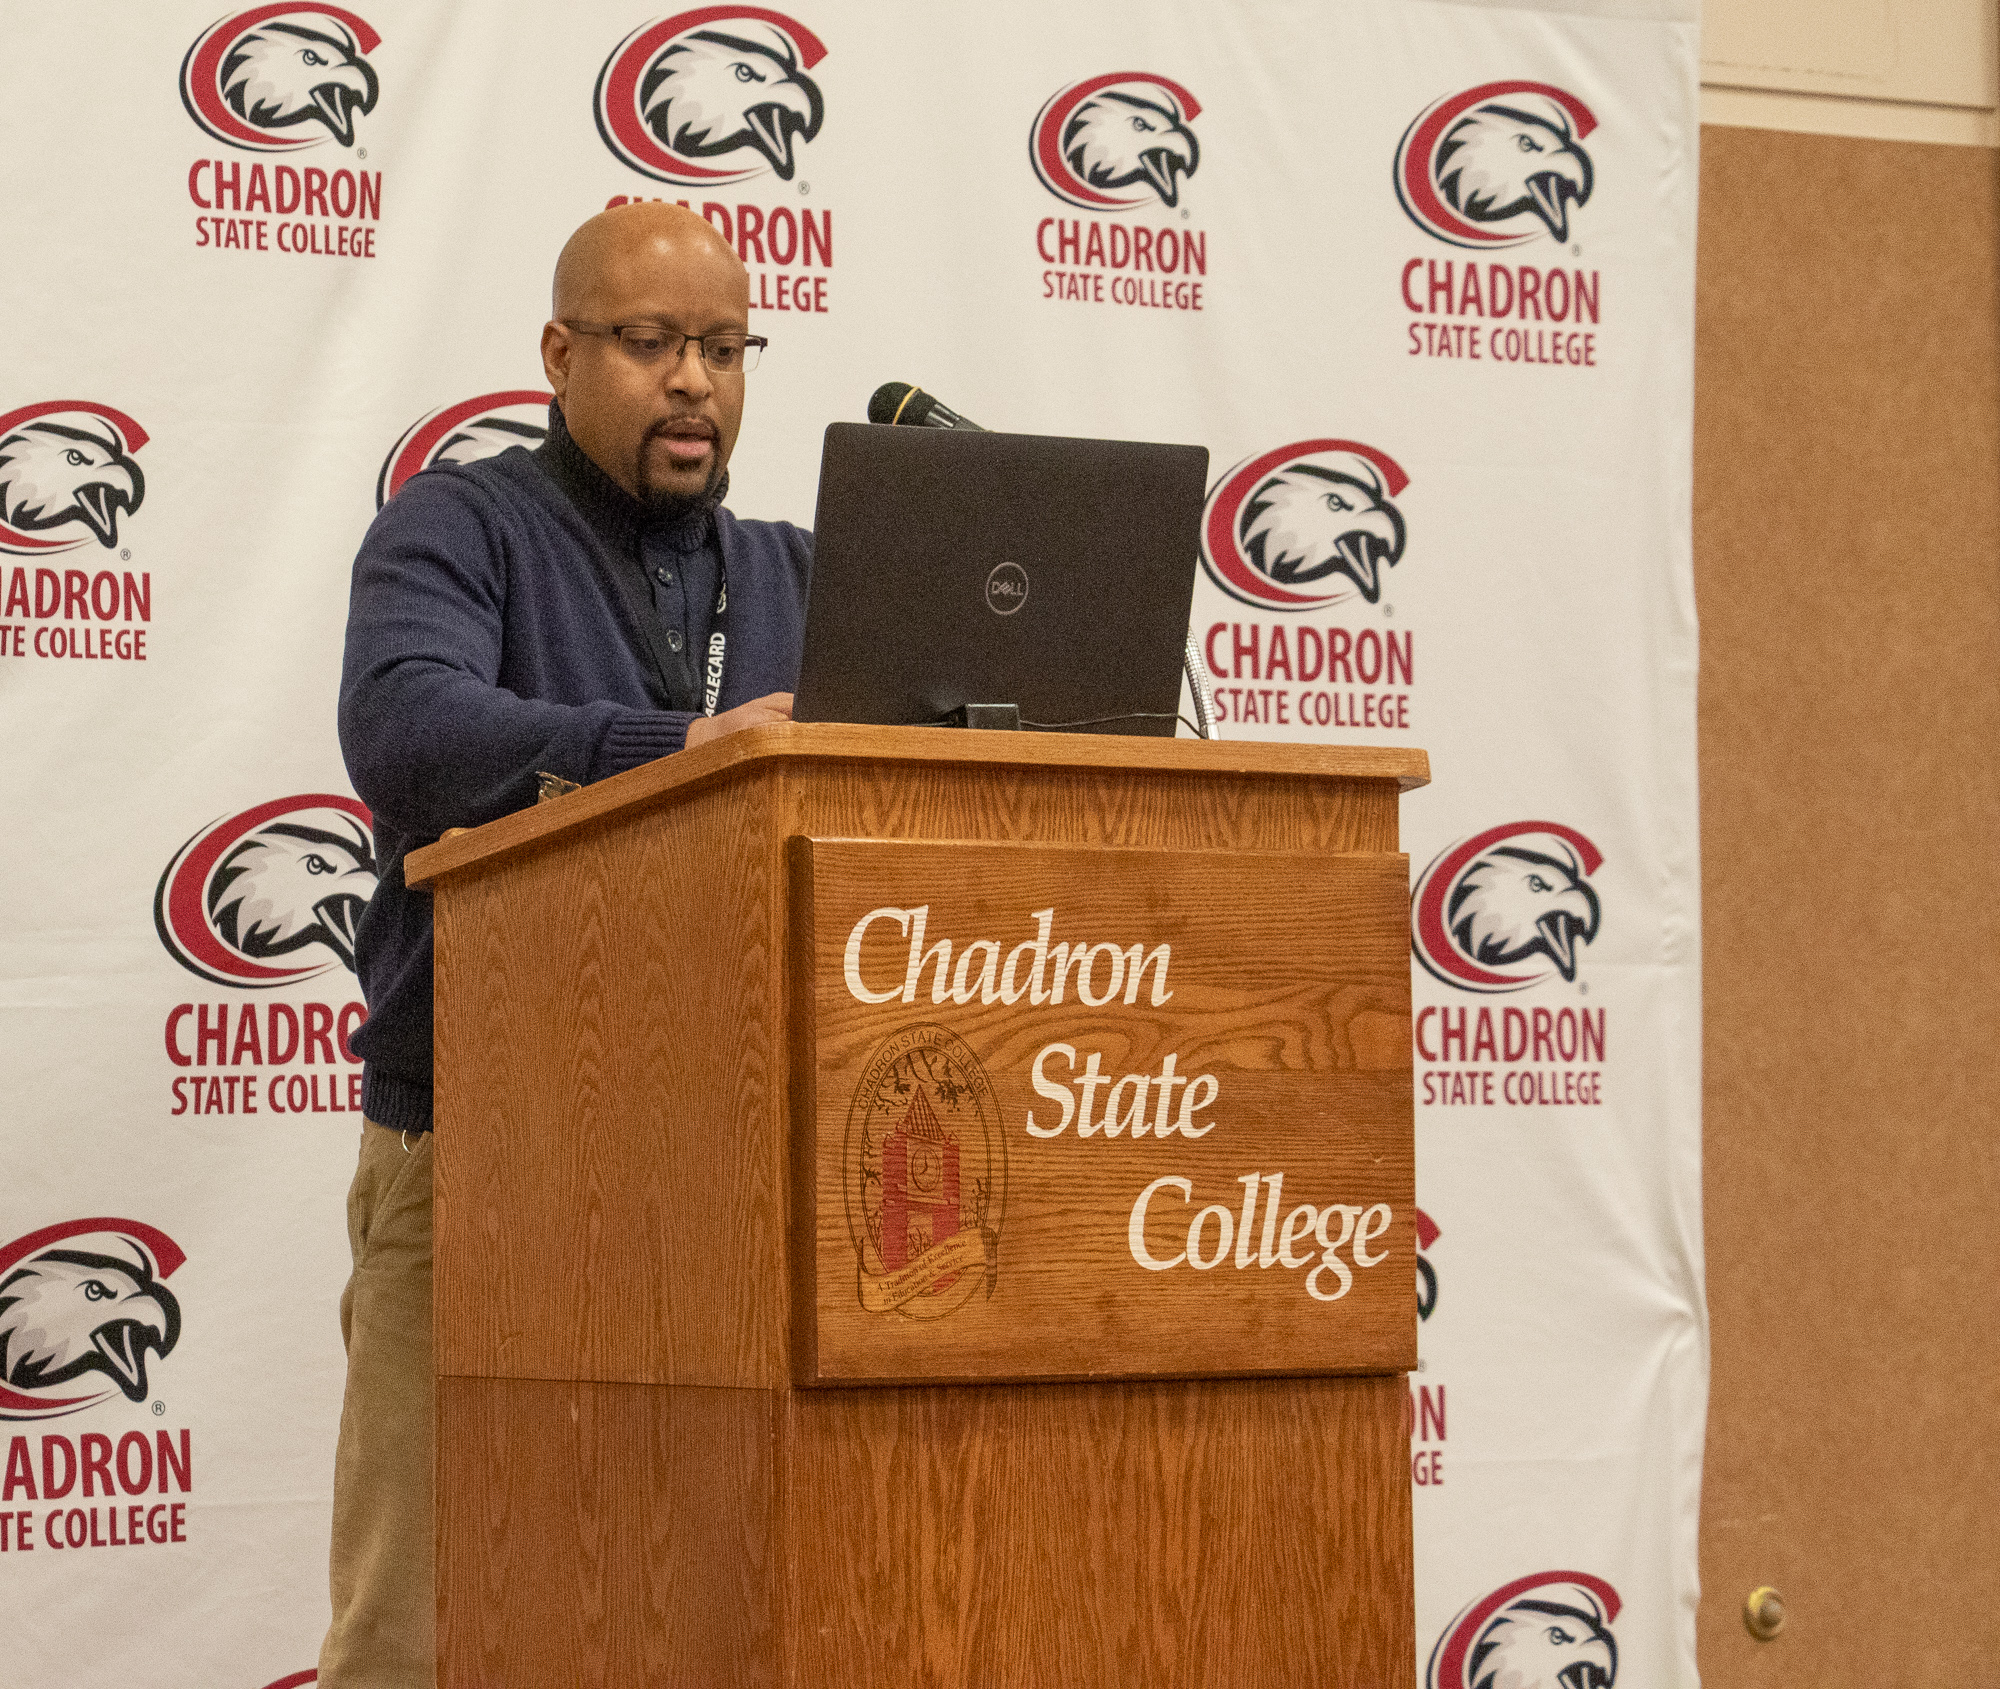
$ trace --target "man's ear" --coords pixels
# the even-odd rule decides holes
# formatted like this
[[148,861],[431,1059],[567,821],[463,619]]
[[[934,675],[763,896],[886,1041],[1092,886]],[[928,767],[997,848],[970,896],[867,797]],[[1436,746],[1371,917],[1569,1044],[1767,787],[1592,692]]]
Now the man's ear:
[[546,377],[554,394],[559,401],[565,396],[572,343],[566,330],[558,322],[545,322],[541,337],[541,354]]

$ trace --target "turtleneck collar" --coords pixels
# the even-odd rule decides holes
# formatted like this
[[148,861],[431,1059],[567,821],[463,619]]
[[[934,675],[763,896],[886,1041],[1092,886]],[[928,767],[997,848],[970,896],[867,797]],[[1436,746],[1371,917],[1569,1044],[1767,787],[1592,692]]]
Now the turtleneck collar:
[[612,479],[572,438],[558,403],[550,403],[548,436],[535,454],[600,539],[616,555],[637,558],[642,534],[650,532],[677,552],[694,550],[708,538],[715,508],[727,494],[728,479],[726,471],[714,496],[670,517],[651,513]]

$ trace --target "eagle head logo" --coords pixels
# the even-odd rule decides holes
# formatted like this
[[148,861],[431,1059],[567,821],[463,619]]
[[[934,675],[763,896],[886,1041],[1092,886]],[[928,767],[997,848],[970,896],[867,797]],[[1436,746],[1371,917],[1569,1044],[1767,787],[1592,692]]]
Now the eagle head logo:
[[288,955],[310,945],[324,945],[351,971],[354,967],[354,933],[378,882],[369,829],[350,816],[336,816],[330,826],[313,826],[292,817],[269,822],[233,846],[222,858],[209,881],[207,894],[209,922],[228,944],[246,955],[261,958]]
[[1380,601],[1381,569],[1395,564],[1403,554],[1404,520],[1387,498],[1382,473],[1365,459],[1348,453],[1348,461],[1329,463],[1301,460],[1289,463],[1259,484],[1244,507],[1239,527],[1246,552],[1265,577],[1286,585],[1316,582],[1336,573],[1346,576],[1370,604]]
[[216,984],[255,988],[295,982],[338,967],[354,970],[356,932],[378,878],[369,811],[353,799],[321,794],[279,799],[213,823],[195,834],[171,859],[155,893],[155,921],[165,947],[183,966]]
[[409,427],[390,450],[379,470],[376,493],[378,510],[416,473],[435,464],[464,464],[491,457],[518,445],[532,451],[546,439],[548,411],[554,395],[542,390],[511,390],[485,394],[428,412]]
[[1218,480],[1208,497],[1201,528],[1202,562],[1212,581],[1232,598],[1262,609],[1300,610],[1330,607],[1359,596],[1371,605],[1380,601],[1384,571],[1401,561],[1406,543],[1405,521],[1392,499],[1403,491],[1409,478],[1391,458],[1372,447],[1348,440],[1317,439],[1292,442],[1238,463]]
[[[595,97],[598,130],[613,154],[643,174],[682,186],[723,185],[769,170],[788,182],[798,171],[798,148],[816,138],[824,119],[824,96],[809,72],[824,57],[826,49],[812,33],[783,13],[749,6],[701,8],[643,27],[615,48],[600,72]],[[739,155],[739,161],[721,165],[702,162]]]
[[1490,102],[1461,117],[1446,132],[1438,148],[1436,169],[1439,188],[1448,202],[1468,218],[1481,223],[1502,223],[1528,212],[1539,218],[1558,242],[1568,238],[1568,206],[1588,201],[1594,176],[1589,156],[1577,146],[1565,111],[1551,104],[1546,115],[1501,102]]
[[818,134],[825,114],[819,87],[800,71],[796,51],[779,32],[767,26],[756,34],[701,28],[671,42],[644,74],[638,96],[646,125],[667,149],[689,157],[715,157],[750,146],[763,155],[780,179],[790,181],[795,173],[794,137],[808,143]]
[[133,456],[148,438],[129,417],[97,406],[65,401],[26,407],[0,419],[0,549],[23,552],[69,549],[95,541],[106,549],[117,546],[120,513],[135,512],[144,500],[145,476]]
[[180,1267],[185,1255],[165,1234],[137,1222],[104,1218],[51,1226],[0,1247],[0,1419],[36,1418],[77,1411],[109,1397],[111,1389],[91,1387],[87,1375],[98,1374],[131,1402],[146,1399],[148,1351],[164,1359],[178,1343],[182,1323],[179,1301],[161,1281]]
[[1431,234],[1460,246],[1489,248],[1516,245],[1545,236],[1561,241],[1569,240],[1571,210],[1588,202],[1594,183],[1594,166],[1580,143],[1597,125],[1588,107],[1562,89],[1536,82],[1495,82],[1435,102],[1405,131],[1396,160],[1396,184],[1405,211]]
[[1090,210],[1121,211],[1153,204],[1178,205],[1181,181],[1197,172],[1201,150],[1190,124],[1202,109],[1192,94],[1177,82],[1145,73],[1118,72],[1089,78],[1063,88],[1043,105],[1030,129],[1030,156],[1040,180],[1059,199]]
[[220,77],[225,101],[239,117],[260,128],[277,129],[308,122],[320,122],[342,147],[354,145],[354,114],[372,111],[379,91],[376,74],[359,50],[353,34],[331,18],[316,28],[297,15],[270,21],[239,36],[223,60]]
[[1622,1606],[1615,1590],[1607,1581],[1586,1573],[1555,1571],[1515,1580],[1465,1608],[1445,1631],[1431,1653],[1425,1689],[1611,1689],[1617,1674],[1617,1644],[1611,1628]]
[[356,144],[356,117],[374,110],[379,91],[377,74],[366,56],[379,45],[379,35],[357,14],[337,8],[274,4],[227,16],[197,37],[183,61],[180,91],[190,115],[215,139],[249,150],[291,150],[332,140],[345,149]]
[[1447,903],[1447,926],[1460,949],[1487,966],[1508,966],[1540,953],[1549,957],[1565,980],[1575,978],[1577,945],[1595,938],[1599,919],[1599,903],[1572,851],[1545,852],[1504,844],[1479,857],[1460,878]]
[[1589,877],[1601,865],[1602,855],[1582,833],[1553,822],[1520,822],[1490,829],[1443,852],[1420,876],[1412,903],[1413,946],[1420,963],[1445,983],[1480,992],[1516,991],[1556,974],[1568,982],[1576,978],[1580,947],[1594,941],[1600,926],[1600,903]]
[[1178,204],[1178,178],[1195,174],[1200,147],[1171,96],[1152,97],[1112,87],[1090,97],[1076,107],[1064,125],[1060,141],[1064,157],[1079,178],[1101,191],[1145,183],[1169,208]]

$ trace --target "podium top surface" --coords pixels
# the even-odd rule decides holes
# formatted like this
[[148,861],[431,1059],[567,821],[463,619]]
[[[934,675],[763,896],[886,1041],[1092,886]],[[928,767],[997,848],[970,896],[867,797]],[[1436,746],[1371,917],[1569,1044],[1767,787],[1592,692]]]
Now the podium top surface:
[[408,885],[429,890],[443,877],[589,823],[626,806],[651,803],[727,778],[741,778],[778,763],[863,760],[886,765],[981,765],[998,770],[1023,767],[1156,773],[1174,776],[1259,775],[1277,778],[1394,780],[1403,792],[1429,783],[1428,753],[1414,748],[1203,740],[1143,736],[981,731],[944,728],[785,723],[748,729],[672,755],[470,830],[456,831],[407,857],[404,867]]

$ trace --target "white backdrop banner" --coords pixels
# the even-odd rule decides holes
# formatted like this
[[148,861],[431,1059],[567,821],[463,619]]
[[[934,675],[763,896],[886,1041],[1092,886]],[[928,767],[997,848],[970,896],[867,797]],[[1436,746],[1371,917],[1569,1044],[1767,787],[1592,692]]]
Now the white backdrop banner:
[[1699,1204],[1699,910],[1689,485],[1696,116],[1695,27],[1670,0],[1542,10],[1391,0],[976,5],[843,0],[665,10],[601,0],[361,0],[365,8],[7,3],[0,120],[9,178],[4,300],[16,349],[0,382],[0,785],[8,794],[1,910],[0,1565],[9,1689],[255,1689],[309,1682],[322,1628],[346,1190],[359,1120],[353,923],[375,880],[369,817],[346,784],[332,724],[350,560],[374,512],[414,472],[540,439],[547,395],[535,349],[555,251],[584,216],[630,197],[685,201],[736,244],[770,351],[752,381],[731,506],[810,524],[822,431],[886,379],[915,380],[997,429],[1200,443],[1212,454],[1193,630],[1215,674],[1225,736],[1426,746],[1437,782],[1403,806],[1413,871],[1422,1364],[1410,1381],[1420,1673],[1429,1689],[1692,1684],[1697,1518],[1707,1362]]

